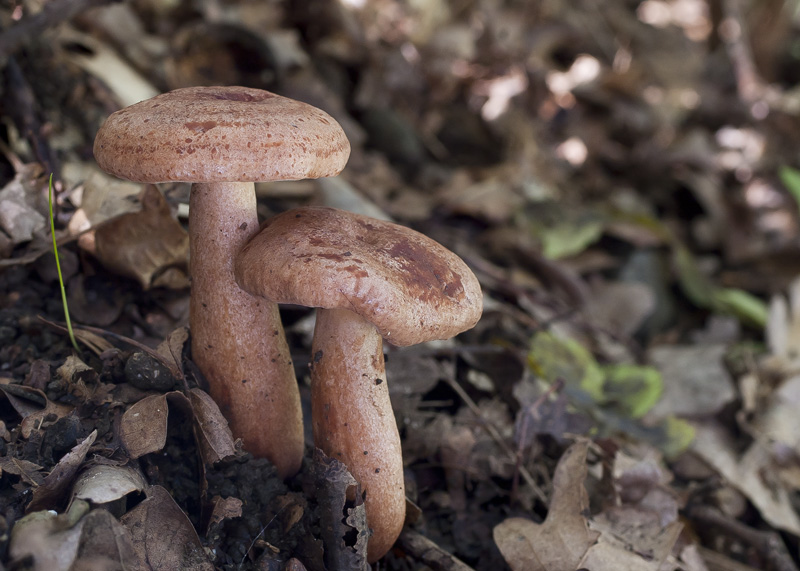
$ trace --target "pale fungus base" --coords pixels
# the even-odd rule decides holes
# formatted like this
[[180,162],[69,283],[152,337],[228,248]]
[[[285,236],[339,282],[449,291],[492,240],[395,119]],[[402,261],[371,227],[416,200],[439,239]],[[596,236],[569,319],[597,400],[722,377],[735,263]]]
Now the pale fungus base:
[[343,462],[366,492],[367,525],[374,531],[368,543],[368,561],[375,562],[390,549],[401,532],[405,516],[405,497],[401,443],[390,401],[385,372],[381,335],[373,325],[350,310],[318,310],[312,349],[311,373],[312,389],[312,424],[315,444],[329,456]]

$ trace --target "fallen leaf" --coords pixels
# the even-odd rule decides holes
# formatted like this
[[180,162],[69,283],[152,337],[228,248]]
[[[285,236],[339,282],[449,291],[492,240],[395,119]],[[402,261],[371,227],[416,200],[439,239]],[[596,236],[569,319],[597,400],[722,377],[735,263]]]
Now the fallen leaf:
[[214,567],[207,557],[197,533],[188,518],[166,490],[159,486],[152,486],[146,489],[147,498],[121,518],[123,525],[130,531],[134,550],[140,559],[149,563],[152,571],[173,571],[179,569],[186,571],[213,571]]
[[166,395],[152,395],[144,398],[130,407],[123,415],[120,424],[120,438],[123,445],[132,459],[136,459],[146,454],[160,451],[166,443],[167,431],[168,409]]
[[606,378],[603,387],[604,397],[611,404],[611,408],[618,414],[630,418],[640,418],[652,409],[662,395],[663,385],[662,377],[658,370],[652,367],[627,364],[610,364],[603,368]]
[[327,568],[345,570],[365,570],[369,568],[366,557],[369,533],[366,520],[366,511],[363,494],[360,486],[344,464],[334,458],[328,458],[318,447],[314,453],[314,470],[320,514],[321,535],[325,549],[324,560]]
[[97,431],[93,430],[84,440],[79,443],[68,453],[62,457],[41,485],[33,490],[32,499],[26,508],[27,513],[43,509],[52,509],[59,501],[73,481],[97,435]]
[[603,222],[599,220],[590,220],[582,221],[575,220],[560,222],[549,227],[540,229],[538,234],[542,244],[543,255],[549,259],[556,260],[576,255],[582,252],[599,239],[603,232]]
[[218,525],[227,519],[231,519],[241,517],[243,503],[241,499],[233,497],[229,497],[223,498],[219,496],[214,496],[211,501],[213,507],[209,520],[209,527],[213,525]]
[[20,429],[23,438],[29,438],[32,431],[38,429],[47,417],[54,414],[57,419],[65,417],[74,410],[72,406],[51,402],[41,390],[12,383],[11,379],[0,377],[0,390],[6,397],[11,405],[22,418]]
[[553,480],[553,493],[549,511],[544,522],[540,524],[521,518],[509,518],[494,528],[494,540],[510,567],[515,571],[536,571],[573,570],[577,568],[590,546],[594,544],[600,534],[589,529],[584,515],[588,510],[588,495],[583,483],[587,473],[586,461],[589,444],[585,441],[579,441],[572,445],[564,454],[557,465]]
[[17,521],[11,532],[9,547],[9,554],[12,561],[30,560],[30,566],[24,567],[33,571],[67,571],[71,569],[77,554],[82,531],[85,521],[82,517],[88,510],[88,505],[84,503],[74,505],[68,513],[59,515],[52,511],[34,511]]
[[634,524],[625,526],[626,540],[619,537],[615,531],[619,529],[597,524],[596,520],[590,525],[591,529],[601,532],[597,542],[588,552],[580,563],[581,568],[596,570],[635,571],[659,571],[666,560],[683,527],[681,523],[675,522],[664,528],[655,528],[651,525],[640,528]]
[[35,487],[41,485],[44,480],[44,476],[39,473],[43,468],[35,463],[20,459],[15,458],[8,456],[0,456],[0,474],[5,473],[20,476],[23,481]]
[[0,189],[0,227],[11,239],[15,245],[32,240],[34,233],[44,230],[47,224],[47,219],[37,210],[37,202],[41,199],[38,195],[41,171],[41,165],[23,165],[12,180],[6,184],[5,188]]
[[236,454],[235,442],[231,431],[216,402],[206,393],[196,388],[189,390],[189,396],[194,416],[195,433],[201,455],[205,464],[212,465],[217,462]]
[[144,398],[133,405],[123,414],[120,425],[120,438],[131,458],[135,459],[149,453],[159,452],[166,445],[169,411],[170,406],[181,407],[185,413],[192,416],[195,430],[195,436],[201,456],[206,464],[213,464],[236,453],[235,443],[227,422],[211,397],[197,388],[190,390],[188,398],[182,393],[175,391],[161,395],[152,395]]
[[725,480],[748,498],[758,510],[767,523],[775,527],[796,535],[800,535],[800,518],[794,509],[788,492],[774,480],[764,480],[772,472],[770,452],[763,442],[757,441],[740,457],[732,439],[719,427],[709,423],[695,423],[696,437],[690,448],[716,470]]
[[[150,288],[155,277],[169,268],[187,268],[189,239],[188,234],[172,215],[169,205],[156,187],[149,184],[141,193],[142,211],[124,214],[103,224],[94,230],[94,249],[90,251],[108,269],[121,275],[136,279],[145,290]],[[188,278],[181,286],[188,287]]]
[[89,35],[80,33],[71,28],[62,27],[59,39],[62,46],[80,46],[81,50],[73,49],[69,50],[62,48],[67,60],[81,68],[107,85],[117,99],[122,108],[158,95],[159,91],[134,68],[121,57],[110,47]]
[[90,502],[96,505],[108,503],[119,499],[131,493],[144,491],[146,485],[145,480],[139,471],[131,466],[121,466],[102,464],[95,464],[84,471],[79,475],[73,487],[72,497]]
[[70,571],[109,571],[118,569],[128,571],[149,571],[150,568],[134,549],[133,543],[130,532],[110,513],[103,509],[94,509],[81,520],[82,528],[75,561]]
[[643,283],[633,282],[592,282],[591,287],[591,293],[587,298],[584,310],[594,325],[622,336],[629,336],[634,334],[654,311],[656,307],[656,300],[655,295],[651,287]]
[[696,418],[709,416],[718,412],[736,397],[734,383],[723,361],[727,346],[720,344],[709,345],[687,346],[673,345],[653,348],[648,355],[648,361],[659,370],[663,379],[663,395],[650,412],[652,418],[663,418],[668,415],[688,416]]
[[189,338],[189,332],[188,327],[179,327],[171,332],[162,343],[160,343],[156,350],[161,356],[169,362],[174,364],[173,372],[183,373],[183,364],[182,357],[184,347]]

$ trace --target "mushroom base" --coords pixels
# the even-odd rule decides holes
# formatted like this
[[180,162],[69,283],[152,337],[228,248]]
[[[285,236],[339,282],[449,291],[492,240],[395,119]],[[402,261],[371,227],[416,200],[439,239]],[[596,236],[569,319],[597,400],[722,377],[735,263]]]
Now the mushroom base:
[[192,279],[190,314],[193,359],[208,380],[211,394],[230,424],[234,436],[243,439],[244,448],[255,456],[270,458],[283,478],[299,471],[304,449],[302,419],[299,392],[277,305],[246,293],[236,283],[233,271],[233,259],[249,238],[258,231],[254,185],[250,183],[193,184],[190,199],[190,259]]
[[367,523],[373,532],[368,544],[368,562],[375,562],[390,549],[402,530],[405,516],[405,496],[400,438],[392,409],[386,380],[381,336],[375,327],[351,311],[338,309],[319,309],[312,347],[311,377],[312,385],[312,425],[315,445],[328,455],[343,462],[366,492]]

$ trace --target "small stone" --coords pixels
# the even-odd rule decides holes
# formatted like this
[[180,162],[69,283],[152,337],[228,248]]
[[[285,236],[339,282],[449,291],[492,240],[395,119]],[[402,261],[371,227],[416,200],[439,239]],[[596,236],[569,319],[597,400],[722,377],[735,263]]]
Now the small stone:
[[148,354],[143,352],[135,352],[128,359],[125,365],[125,375],[126,381],[135,387],[144,390],[168,391],[173,387],[175,380],[168,369]]

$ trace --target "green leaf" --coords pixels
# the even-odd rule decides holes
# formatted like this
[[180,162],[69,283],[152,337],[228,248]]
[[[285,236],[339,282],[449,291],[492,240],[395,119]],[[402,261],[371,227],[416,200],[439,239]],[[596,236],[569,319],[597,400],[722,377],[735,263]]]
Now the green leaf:
[[688,422],[679,418],[670,416],[665,419],[661,425],[666,436],[665,440],[660,443],[660,448],[668,458],[673,458],[686,450],[695,438],[695,428]]
[[714,307],[722,313],[733,315],[743,321],[760,328],[765,327],[768,315],[768,307],[766,302],[759,298],[743,290],[731,288],[721,288],[714,291],[713,296]]
[[614,404],[617,413],[633,418],[641,418],[653,407],[660,397],[663,389],[663,382],[660,372],[652,367],[627,364],[616,364],[604,367],[606,378],[603,388],[605,400]]
[[800,206],[800,170],[798,170],[788,166],[782,166],[779,171],[779,175],[782,182],[786,188],[794,198],[797,204]]
[[598,220],[593,220],[582,222],[563,222],[539,231],[539,236],[542,243],[542,252],[546,258],[554,260],[571,256],[581,253],[590,245],[598,240],[602,234],[604,227],[603,221]]
[[712,304],[714,286],[710,281],[706,275],[701,272],[691,252],[685,246],[676,243],[673,249],[673,258],[681,289],[689,300],[698,307],[707,308],[711,308]]
[[548,332],[538,332],[532,339],[528,360],[531,369],[550,384],[561,378],[568,386],[577,387],[588,393],[595,402],[604,402],[603,391],[604,375],[600,367],[590,352],[576,341],[571,339],[561,339]]
[[761,328],[765,327],[768,311],[767,304],[759,298],[743,290],[732,288],[724,288],[714,285],[708,277],[700,271],[694,258],[687,248],[677,243],[673,250],[673,258],[678,275],[679,283],[682,290],[689,300],[697,306],[719,313],[733,316],[748,324]]

